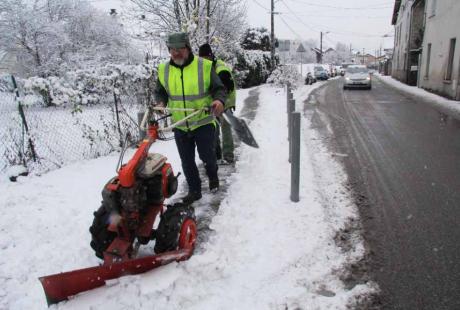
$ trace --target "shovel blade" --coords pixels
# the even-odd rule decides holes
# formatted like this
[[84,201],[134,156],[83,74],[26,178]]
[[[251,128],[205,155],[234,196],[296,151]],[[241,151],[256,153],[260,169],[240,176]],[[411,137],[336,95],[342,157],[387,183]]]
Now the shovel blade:
[[223,113],[223,116],[230,125],[238,137],[240,141],[252,147],[257,148],[259,147],[255,139],[245,121],[234,116],[231,111],[228,110]]
[[192,249],[181,249],[181,250],[166,252],[161,254],[144,257],[111,264],[98,266],[41,277],[39,279],[43,287],[49,305],[55,304],[68,299],[70,297],[79,293],[103,286],[107,280],[115,279],[123,276],[139,274],[172,262],[186,260],[192,255]]

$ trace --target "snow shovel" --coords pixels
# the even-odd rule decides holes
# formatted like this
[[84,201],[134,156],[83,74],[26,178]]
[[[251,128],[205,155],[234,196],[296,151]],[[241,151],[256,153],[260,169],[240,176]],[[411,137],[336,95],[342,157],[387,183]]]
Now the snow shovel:
[[230,110],[226,110],[222,115],[225,119],[230,125],[240,140],[241,141],[246,144],[252,147],[257,148],[259,147],[257,143],[245,121],[234,116],[232,112]]

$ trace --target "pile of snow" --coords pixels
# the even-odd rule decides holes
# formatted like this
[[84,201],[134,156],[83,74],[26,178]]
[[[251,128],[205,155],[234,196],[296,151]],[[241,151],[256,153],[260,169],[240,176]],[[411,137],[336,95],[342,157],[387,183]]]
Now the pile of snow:
[[[348,289],[338,278],[347,265],[361,259],[364,252],[362,241],[356,236],[350,251],[339,248],[334,241],[334,236],[352,219],[356,219],[356,208],[343,185],[346,177],[340,166],[321,142],[316,132],[311,129],[309,116],[302,119],[300,203],[290,202],[290,181],[285,103],[286,93],[280,88],[264,86],[256,89],[238,91],[237,115],[249,94],[259,93],[259,105],[255,119],[249,124],[260,147],[255,149],[242,144],[237,150],[236,172],[227,180],[229,188],[217,214],[212,220],[210,236],[190,260],[171,264],[141,275],[124,277],[110,282],[107,286],[81,294],[72,300],[57,305],[59,309],[303,309],[345,309],[360,296],[377,291],[373,283],[362,283]],[[0,238],[2,275],[0,279],[0,309],[46,309],[46,301],[37,277],[96,265],[100,263],[89,246],[88,228],[92,221],[92,213],[100,204],[100,191],[107,180],[113,176],[117,156],[107,157],[79,162],[41,176],[19,177],[16,183],[0,183],[2,217]],[[152,149],[166,155],[176,171],[180,171],[180,162],[173,142],[156,143]],[[298,111],[303,110],[302,104],[312,89],[321,85],[317,83],[312,86],[302,85],[294,94]]]

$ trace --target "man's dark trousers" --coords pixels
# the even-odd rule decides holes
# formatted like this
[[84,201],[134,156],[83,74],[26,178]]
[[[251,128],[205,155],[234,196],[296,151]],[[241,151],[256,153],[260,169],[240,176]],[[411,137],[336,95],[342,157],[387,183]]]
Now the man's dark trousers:
[[199,176],[199,172],[195,160],[195,145],[196,145],[200,159],[203,161],[207,175],[210,180],[215,180],[218,178],[217,169],[218,171],[215,147],[215,128],[214,124],[209,124],[196,128],[195,130],[186,132],[179,129],[174,129],[174,134],[177,147],[182,163],[182,168],[186,178],[189,188],[189,192],[201,193],[201,180]]

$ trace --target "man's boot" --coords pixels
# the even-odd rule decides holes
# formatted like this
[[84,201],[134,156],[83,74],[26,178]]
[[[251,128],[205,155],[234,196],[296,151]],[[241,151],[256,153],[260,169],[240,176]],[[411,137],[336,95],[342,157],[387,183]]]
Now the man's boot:
[[209,179],[209,188],[211,192],[215,192],[218,191],[219,187],[219,179],[217,178],[212,178],[214,179]]
[[182,198],[182,202],[186,204],[190,204],[202,198],[202,194],[199,192],[189,191],[187,195]]

